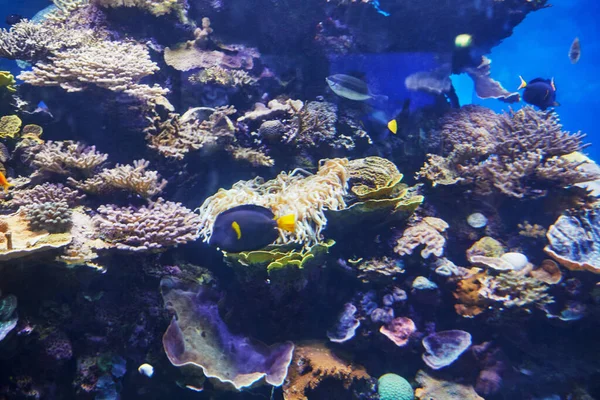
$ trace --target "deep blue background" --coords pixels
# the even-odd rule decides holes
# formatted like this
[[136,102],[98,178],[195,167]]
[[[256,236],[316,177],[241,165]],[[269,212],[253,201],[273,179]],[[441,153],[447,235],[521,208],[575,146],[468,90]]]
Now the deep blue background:
[[[519,74],[528,80],[538,77],[555,78],[557,89],[557,100],[562,104],[557,110],[566,129],[572,131],[580,130],[588,134],[588,140],[595,144],[586,150],[594,159],[600,159],[600,130],[598,122],[600,118],[600,67],[600,29],[597,25],[600,14],[600,2],[596,0],[552,0],[552,7],[529,14],[523,23],[516,28],[513,35],[495,48],[489,56],[493,60],[492,69],[492,76],[499,81],[508,89],[515,90],[519,83]],[[369,80],[373,81],[375,92],[388,95],[392,99],[397,96],[399,101],[404,95],[400,89],[390,89],[400,87],[407,73],[414,72],[415,64],[410,67],[399,59],[388,58],[384,63],[379,62],[382,57],[366,56],[374,58],[368,64],[386,65],[385,74],[378,67]],[[39,10],[52,3],[47,0],[0,0],[4,15],[18,13],[30,18]],[[572,65],[568,57],[568,50],[575,36],[581,38],[582,56],[578,64]],[[482,104],[495,110],[507,109],[506,105],[494,100],[482,101],[474,98],[473,102]],[[17,72],[13,61],[0,60],[0,68]],[[0,27],[4,22],[3,16],[0,20]],[[335,74],[344,71],[330,71]],[[405,61],[407,55],[402,55]],[[368,70],[374,68],[362,68]]]

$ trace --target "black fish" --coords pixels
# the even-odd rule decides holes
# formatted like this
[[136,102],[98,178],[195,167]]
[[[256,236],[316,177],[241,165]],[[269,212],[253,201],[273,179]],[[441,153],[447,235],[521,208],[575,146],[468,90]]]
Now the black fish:
[[213,229],[209,244],[222,250],[235,253],[245,251],[249,251],[261,249],[274,242],[279,236],[278,228],[292,232],[295,230],[295,217],[293,214],[283,216],[277,219],[270,209],[261,206],[253,205],[242,205],[230,209],[219,214],[214,222]]
[[6,24],[11,26],[16,24],[22,21],[25,18],[21,15],[17,14],[11,14],[7,16],[5,20]]
[[542,110],[546,110],[547,108],[560,105],[556,100],[556,87],[553,79],[536,78],[527,83],[521,76],[521,84],[518,89],[519,90],[524,88],[523,99],[526,103],[531,104],[538,107]]

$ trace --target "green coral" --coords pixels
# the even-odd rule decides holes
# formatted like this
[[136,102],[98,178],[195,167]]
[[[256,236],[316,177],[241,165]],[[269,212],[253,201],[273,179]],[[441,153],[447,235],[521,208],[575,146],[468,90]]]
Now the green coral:
[[293,267],[297,269],[304,269],[312,261],[319,257],[328,253],[330,247],[334,245],[336,241],[328,240],[327,241],[316,244],[308,248],[296,249],[289,246],[273,246],[267,249],[247,252],[233,253],[226,253],[226,261],[233,265],[245,267],[258,271],[266,271],[270,274]]
[[14,115],[10,115],[8,116],[4,116],[0,118],[0,138],[4,138],[8,137],[11,138],[15,138],[19,133],[22,125],[22,121],[18,116]]
[[5,87],[8,92],[13,93],[17,91],[16,86],[16,82],[14,77],[10,72],[6,71],[0,71],[0,87]]
[[378,392],[380,400],[414,400],[414,392],[409,382],[404,378],[391,372],[380,377],[378,381]]

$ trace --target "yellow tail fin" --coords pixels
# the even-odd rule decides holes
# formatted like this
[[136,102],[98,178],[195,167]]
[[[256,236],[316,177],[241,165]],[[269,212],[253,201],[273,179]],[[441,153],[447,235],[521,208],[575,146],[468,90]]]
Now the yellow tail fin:
[[396,134],[398,129],[397,121],[394,119],[390,121],[389,121],[387,125],[388,129],[394,134]]
[[296,219],[294,214],[289,214],[279,217],[277,220],[277,224],[280,229],[290,232],[294,232],[295,230]]
[[521,77],[523,76],[519,76],[521,82],[520,85],[517,90],[519,90],[525,88],[527,86],[527,82]]

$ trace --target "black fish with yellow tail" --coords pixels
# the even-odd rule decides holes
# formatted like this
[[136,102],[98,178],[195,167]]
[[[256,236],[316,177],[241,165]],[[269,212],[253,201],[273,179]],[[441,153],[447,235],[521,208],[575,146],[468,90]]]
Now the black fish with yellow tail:
[[235,253],[245,251],[251,251],[261,249],[276,241],[280,233],[277,228],[291,232],[295,231],[295,216],[292,214],[279,217],[276,217],[270,209],[261,206],[253,205],[241,205],[220,213],[217,217],[213,226],[213,231],[209,243],[210,245],[225,251]]
[[560,105],[556,100],[556,87],[553,79],[549,79],[537,78],[527,82],[520,76],[521,83],[518,89],[519,90],[524,88],[523,99],[526,103],[539,107],[541,110],[545,110],[550,107],[558,106]]

